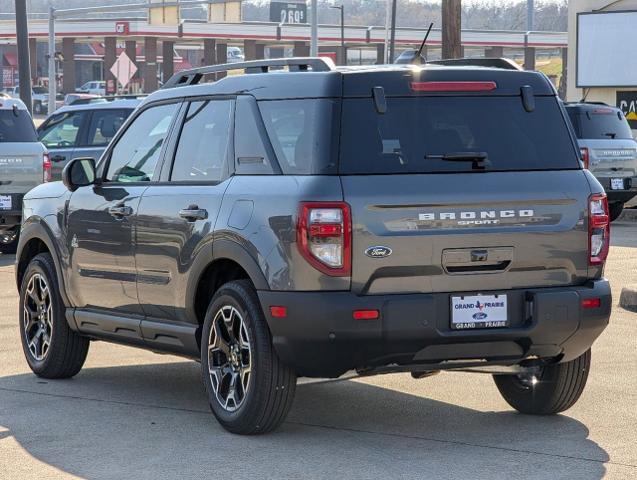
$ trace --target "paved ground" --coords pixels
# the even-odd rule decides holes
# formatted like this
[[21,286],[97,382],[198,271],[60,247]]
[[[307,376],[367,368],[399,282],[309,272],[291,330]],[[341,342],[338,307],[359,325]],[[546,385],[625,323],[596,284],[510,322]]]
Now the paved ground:
[[[0,479],[41,478],[203,478],[349,478],[515,479],[519,478],[564,479],[637,478],[637,315],[615,308],[610,326],[594,347],[592,371],[587,388],[578,404],[564,415],[538,419],[513,413],[498,394],[489,375],[448,373],[415,382],[406,374],[369,379],[301,384],[289,419],[276,434],[252,439],[225,434],[209,413],[200,384],[198,365],[172,356],[162,356],[113,345],[93,343],[86,368],[72,381],[43,381],[30,374],[23,359],[17,330],[17,298],[13,280],[12,258],[0,257]],[[607,272],[617,300],[623,283],[637,283],[637,226],[617,223]]]

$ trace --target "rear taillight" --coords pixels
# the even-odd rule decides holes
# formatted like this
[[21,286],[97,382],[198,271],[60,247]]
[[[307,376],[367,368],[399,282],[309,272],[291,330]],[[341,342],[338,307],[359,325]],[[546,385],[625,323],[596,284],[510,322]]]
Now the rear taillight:
[[43,156],[43,182],[50,182],[52,179],[52,166],[49,155],[46,152]]
[[589,168],[590,158],[589,149],[586,147],[581,147],[580,150],[581,160],[582,160],[584,164],[584,168],[587,169]]
[[297,241],[300,252],[307,261],[316,269],[328,275],[335,276],[349,276],[351,272],[351,218],[349,205],[343,202],[302,202],[300,207],[299,217],[297,229]]
[[610,239],[610,227],[608,201],[605,194],[593,194],[589,199],[589,265],[603,265],[608,255]]

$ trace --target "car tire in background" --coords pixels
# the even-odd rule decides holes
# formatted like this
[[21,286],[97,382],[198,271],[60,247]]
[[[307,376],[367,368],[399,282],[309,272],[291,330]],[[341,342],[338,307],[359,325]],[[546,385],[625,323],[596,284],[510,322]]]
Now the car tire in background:
[[591,349],[572,361],[540,367],[538,371],[532,375],[494,375],[495,384],[505,400],[515,409],[524,414],[547,415],[559,413],[568,409],[576,403],[583,391],[589,374],[591,358]]
[[609,203],[609,213],[610,221],[612,222],[618,219],[622,213],[624,208],[624,204],[622,203],[612,202],[614,203]]
[[38,114],[38,115],[43,113],[42,103],[39,101],[35,101],[33,105],[33,108],[34,114]]
[[19,233],[11,232],[6,233],[0,233],[0,254],[12,254],[16,253],[17,246],[19,239]]
[[274,430],[283,422],[292,404],[296,387],[296,373],[280,361],[274,349],[270,332],[254,288],[248,280],[240,280],[228,283],[221,287],[211,301],[205,318],[201,339],[201,358],[202,376],[210,407],[220,424],[228,431],[239,434],[262,434]]
[[69,328],[65,315],[65,308],[59,293],[58,281],[53,260],[49,253],[41,253],[32,259],[27,268],[20,286],[20,300],[19,317],[21,342],[27,362],[32,371],[40,377],[51,379],[68,378],[75,376],[81,369],[85,361],[90,343],[89,339],[81,336]]

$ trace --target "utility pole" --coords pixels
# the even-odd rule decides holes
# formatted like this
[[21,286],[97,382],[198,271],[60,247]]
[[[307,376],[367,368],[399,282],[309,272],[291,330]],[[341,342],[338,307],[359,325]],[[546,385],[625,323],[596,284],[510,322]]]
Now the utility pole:
[[29,41],[28,34],[27,13],[26,0],[15,0],[16,22],[17,45],[18,53],[19,85],[19,92],[21,100],[24,102],[29,112],[32,113],[32,91],[30,67]]
[[442,0],[442,59],[453,59],[462,57],[461,38],[461,0]]
[[57,86],[56,81],[55,38],[55,10],[52,1],[49,1],[49,21],[48,44],[48,76],[49,80],[48,114],[50,115],[56,110],[56,93]]
[[390,37],[389,54],[388,63],[393,63],[395,58],[395,38],[396,24],[396,20],[397,0],[392,0],[391,26],[390,31]]
[[347,61],[345,47],[345,32],[344,30],[345,26],[344,15],[344,5],[339,5],[337,6],[330,6],[330,8],[336,9],[340,10],[340,19],[341,41],[341,54],[339,55],[340,59],[340,65],[346,65]]
[[311,0],[311,13],[310,26],[311,30],[310,47],[310,57],[318,57],[318,10],[317,6],[318,0]]
[[386,2],[385,26],[384,47],[384,63],[386,64],[390,63],[388,59],[389,59],[389,40],[390,22],[391,12],[392,10],[390,0],[385,0]]
[[524,68],[528,70],[535,70],[536,65],[535,58],[535,48],[529,46],[530,34],[534,27],[534,0],[527,0],[527,32],[525,36],[524,64]]

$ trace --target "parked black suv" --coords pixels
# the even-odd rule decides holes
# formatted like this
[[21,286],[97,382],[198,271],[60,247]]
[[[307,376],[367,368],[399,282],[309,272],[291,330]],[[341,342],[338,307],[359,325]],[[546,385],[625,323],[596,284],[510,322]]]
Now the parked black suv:
[[[282,59],[202,68],[180,73],[142,103],[113,139],[96,167],[93,159],[76,159],[65,168],[62,182],[40,186],[26,196],[16,272],[20,296],[21,335],[27,361],[35,374],[47,378],[71,377],[81,370],[92,338],[198,358],[211,409],[226,429],[243,434],[268,432],[283,422],[293,400],[297,376],[337,377],[352,369],[363,375],[410,371],[416,379],[444,369],[492,371],[499,391],[514,408],[524,413],[547,414],[563,411],[577,402],[587,380],[591,345],[608,323],[611,305],[610,285],[602,276],[609,245],[608,207],[602,186],[583,166],[564,109],[545,75],[503,69],[428,65],[337,69],[322,59]],[[247,74],[202,84],[203,79],[229,69],[244,69]]]

